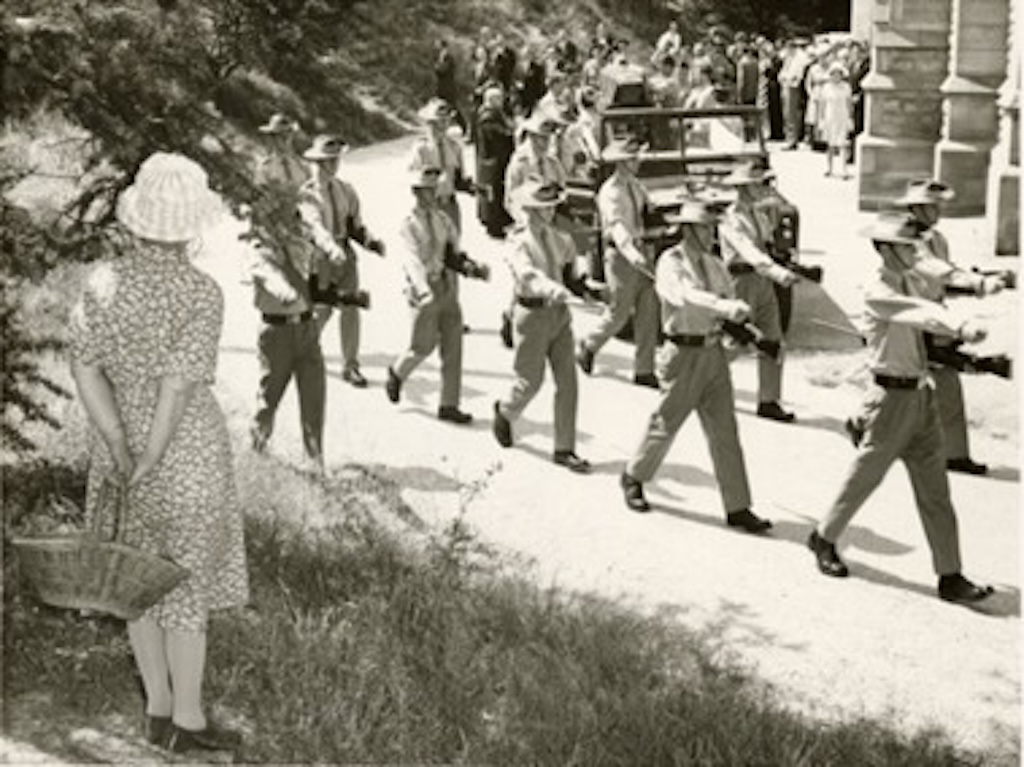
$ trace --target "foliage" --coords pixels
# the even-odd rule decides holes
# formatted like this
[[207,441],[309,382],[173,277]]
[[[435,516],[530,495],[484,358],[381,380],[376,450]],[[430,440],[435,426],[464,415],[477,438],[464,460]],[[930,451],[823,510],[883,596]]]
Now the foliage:
[[[669,620],[641,616],[601,600],[539,588],[504,574],[502,562],[480,547],[458,522],[441,532],[413,539],[403,527],[405,543],[375,520],[406,518],[398,486],[385,476],[349,469],[316,486],[273,460],[248,455],[239,466],[240,502],[248,510],[246,532],[252,588],[251,608],[216,618],[211,627],[206,696],[215,710],[247,731],[242,759],[247,763],[428,763],[602,765],[649,764],[980,765],[982,758],[958,752],[937,732],[905,738],[877,721],[822,726],[777,707],[769,693],[723,662],[698,638]],[[22,588],[10,557],[5,557],[5,719],[10,735],[68,757],[64,736],[76,726],[100,727],[129,738],[141,719],[141,702],[124,633],[116,622],[38,606]],[[47,496],[59,476],[64,490],[78,499],[82,483],[42,463],[20,471],[14,504],[31,504]]]

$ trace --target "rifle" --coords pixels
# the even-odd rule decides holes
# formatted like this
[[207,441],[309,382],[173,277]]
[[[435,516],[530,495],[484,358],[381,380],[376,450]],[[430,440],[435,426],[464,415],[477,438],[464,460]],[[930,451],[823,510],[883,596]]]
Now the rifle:
[[971,271],[983,277],[997,277],[1002,280],[1006,289],[1016,289],[1017,285],[1017,274],[1014,270],[986,269],[982,269],[978,267],[972,267]]
[[456,250],[450,242],[446,245],[444,261],[446,267],[468,278],[486,281],[490,278],[490,269],[488,265],[479,263],[472,259],[464,252]]
[[966,373],[990,373],[997,376],[1008,379],[1012,378],[1012,360],[1005,354],[981,356],[965,352],[959,348],[963,341],[957,341],[950,345],[937,345],[930,334],[926,334],[925,338],[928,360]]
[[768,254],[775,262],[805,279],[818,284],[822,283],[823,275],[823,268],[820,266],[806,266],[793,261],[791,252],[780,253],[774,244],[769,243],[765,246]]
[[568,290],[574,295],[585,300],[603,300],[607,292],[607,285],[584,276],[578,276],[574,273],[572,265],[566,264],[563,268],[562,274],[563,282]]
[[736,341],[743,345],[752,344],[762,353],[774,360],[779,358],[781,350],[781,345],[779,341],[772,341],[765,339],[761,331],[749,321],[739,322],[723,321],[722,326],[724,332]]
[[370,237],[365,226],[355,226],[355,220],[353,215],[349,214],[346,218],[346,230],[349,234],[347,238],[356,241],[365,248],[378,254],[383,256],[385,248],[381,240]]
[[367,290],[344,291],[335,285],[329,285],[325,288],[321,288],[316,275],[311,275],[308,282],[311,301],[314,303],[325,304],[335,307],[348,306],[354,306],[361,309],[370,309],[370,294]]

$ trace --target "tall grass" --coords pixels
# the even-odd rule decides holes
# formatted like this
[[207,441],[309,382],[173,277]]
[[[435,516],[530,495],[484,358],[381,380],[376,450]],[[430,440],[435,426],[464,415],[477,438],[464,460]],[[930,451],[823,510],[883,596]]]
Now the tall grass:
[[[346,470],[319,486],[271,459],[248,455],[239,462],[238,482],[244,507],[253,596],[251,608],[218,617],[212,625],[207,696],[216,711],[242,725],[247,734],[242,760],[249,763],[421,763],[595,765],[960,765],[983,761],[957,752],[939,732],[906,739],[878,721],[822,726],[783,709],[763,687],[720,661],[704,643],[676,623],[639,615],[601,599],[534,587],[476,541],[458,521],[441,532],[417,531],[398,520],[413,518],[393,481],[363,470]],[[42,608],[26,596],[9,557],[5,559],[5,720],[10,733],[60,755],[66,728],[86,723],[128,732],[141,717],[142,702],[122,628],[116,622]],[[30,506],[58,480],[62,493],[81,495],[81,478],[37,463],[16,476],[19,491],[6,499],[5,518],[18,517],[9,505]]]

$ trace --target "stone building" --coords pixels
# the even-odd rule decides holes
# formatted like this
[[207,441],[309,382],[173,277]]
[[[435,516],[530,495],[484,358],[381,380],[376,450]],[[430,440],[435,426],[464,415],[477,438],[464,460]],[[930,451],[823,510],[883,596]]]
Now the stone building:
[[986,215],[993,228],[997,253],[1019,254],[1019,121],[1021,0],[851,0],[852,33],[870,44],[873,69],[863,83],[866,101],[865,133],[860,137],[859,205],[866,210],[883,208],[903,191],[909,179],[933,176],[955,187],[958,196],[947,208],[950,215]]

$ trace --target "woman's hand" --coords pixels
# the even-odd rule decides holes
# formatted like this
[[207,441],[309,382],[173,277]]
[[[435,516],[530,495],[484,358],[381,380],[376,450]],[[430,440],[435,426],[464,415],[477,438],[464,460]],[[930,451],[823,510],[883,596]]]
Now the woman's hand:
[[133,487],[137,485],[154,470],[160,460],[151,456],[147,453],[143,453],[138,459],[128,477],[128,483],[129,487]]

